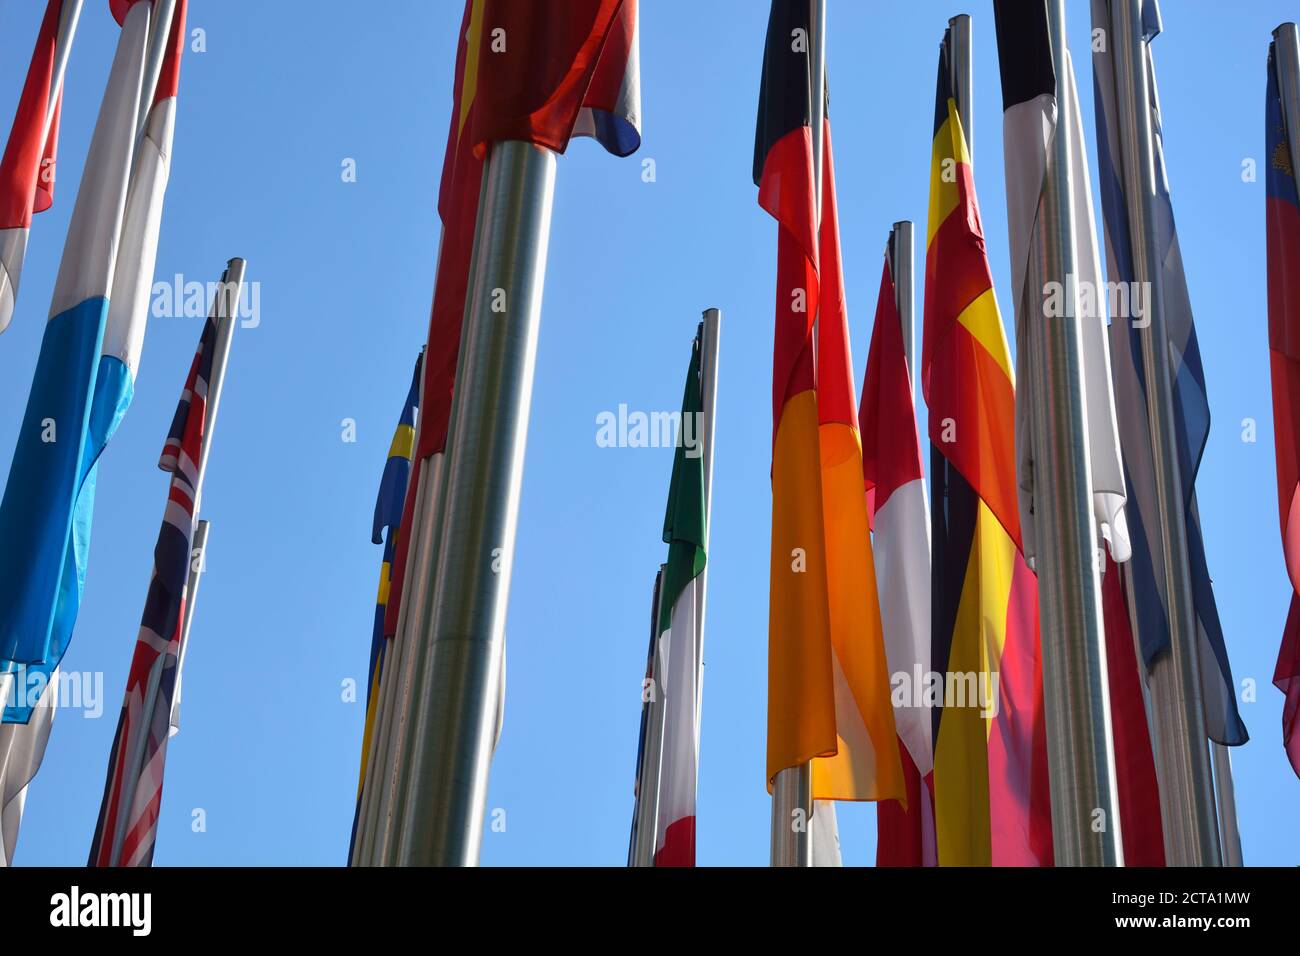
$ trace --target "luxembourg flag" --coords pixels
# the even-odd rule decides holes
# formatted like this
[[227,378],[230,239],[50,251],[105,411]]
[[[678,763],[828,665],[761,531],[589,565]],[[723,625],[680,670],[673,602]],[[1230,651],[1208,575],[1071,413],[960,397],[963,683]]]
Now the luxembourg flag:
[[81,0],[48,0],[10,136],[0,163],[0,334],[6,330],[12,318],[33,215],[52,207],[63,76],[80,12]]
[[[147,0],[136,0],[123,10],[115,3],[115,13],[121,12],[122,28],[72,216],[38,362],[0,510],[0,539],[7,544],[0,554],[0,671],[51,674],[67,647],[81,599],[93,508],[95,464],[130,399],[129,375],[100,375],[102,351],[128,335],[108,339],[105,334],[126,209],[152,4]],[[32,716],[30,702],[20,701],[5,708],[4,721],[24,723]]]

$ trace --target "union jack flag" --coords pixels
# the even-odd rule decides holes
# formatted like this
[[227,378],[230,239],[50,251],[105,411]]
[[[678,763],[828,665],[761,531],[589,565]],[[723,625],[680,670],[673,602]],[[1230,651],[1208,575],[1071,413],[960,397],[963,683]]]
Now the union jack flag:
[[199,468],[216,332],[215,321],[208,318],[158,466],[171,477],[168,499],[154,554],[154,566],[111,755],[105,789],[88,864],[94,866],[149,866],[152,862],[161,800],[165,757],[172,720],[173,703],[180,674],[181,642],[200,477]]

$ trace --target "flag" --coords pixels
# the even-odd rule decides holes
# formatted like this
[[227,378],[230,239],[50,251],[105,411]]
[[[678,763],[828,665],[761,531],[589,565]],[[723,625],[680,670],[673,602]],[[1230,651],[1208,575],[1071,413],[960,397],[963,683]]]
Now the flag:
[[392,585],[392,566],[398,528],[401,520],[411,469],[423,358],[423,350],[416,361],[412,379],[399,421],[392,438],[375,507],[372,526],[372,543],[384,545],[370,648],[366,707],[356,808],[354,815],[348,858],[352,858],[354,848],[371,741],[388,643],[384,632],[385,612]]
[[[94,497],[95,463],[122,414],[121,385],[102,373],[101,351],[110,342],[105,333],[127,197],[150,12],[148,3],[135,3],[126,14],[71,220],[38,362],[0,510],[0,539],[12,545],[0,551],[0,672],[34,671],[49,677],[61,658],[72,632],[83,589]],[[7,706],[3,720],[26,722],[32,706]]]
[[[1101,589],[1116,778],[1126,865],[1164,865],[1158,792],[1143,689],[1134,650],[1126,601],[1118,565],[1132,556],[1124,508],[1126,495],[1114,401],[1107,323],[1109,298],[1102,278],[1090,176],[1072,59],[1067,49],[1060,78],[1053,64],[1045,4],[997,1],[994,6],[1004,107],[1004,143],[1011,264],[1016,305],[1017,378],[1030,382],[1031,364],[1039,354],[1032,341],[1042,323],[1076,316],[1080,327],[1084,412],[1097,546],[1107,550]],[[1067,106],[1071,117],[1068,198],[1074,208],[1075,274],[1056,275],[1043,255],[1045,233],[1055,228],[1051,167],[1058,124]],[[1017,435],[1020,512],[1027,559],[1035,553],[1034,434],[1037,427],[1032,401],[1017,403]]]
[[885,260],[863,385],[859,419],[863,450],[863,475],[872,527],[881,620],[891,681],[897,683],[892,701],[907,802],[883,801],[877,804],[877,866],[937,866],[933,796],[933,747],[930,709],[916,691],[930,665],[930,519],[909,369],[901,321],[896,305],[892,261]]
[[[699,663],[698,658],[697,609],[703,600],[707,514],[704,484],[704,450],[698,440],[691,446],[679,439],[675,453],[662,538],[670,547],[659,594],[657,673],[664,676],[658,681],[665,709],[654,864],[658,866],[695,866],[695,822],[699,732],[697,703]],[[701,435],[698,427],[688,432],[689,422],[698,423],[703,413],[701,378],[701,350],[703,333],[701,325],[694,342],[681,405],[680,435]]]
[[6,330],[12,319],[33,215],[51,207],[53,200],[59,120],[62,96],[62,77],[59,67],[60,58],[64,63],[74,35],[78,10],[67,0],[48,0],[11,132],[0,165],[0,334]]
[[820,228],[818,223],[811,128],[814,114],[807,41],[811,14],[809,0],[774,0],[768,24],[757,122],[753,176],[761,207],[778,222],[773,388],[772,533],[769,626],[767,782],[770,791],[778,772],[812,761],[814,799],[870,800],[903,797],[868,529],[840,265],[829,126],[823,122],[823,202]]
[[1022,553],[1015,464],[1015,379],[992,283],[973,180],[971,158],[949,80],[949,33],[940,49],[930,187],[921,376],[929,412],[933,536],[931,580],[932,670],[944,686],[933,711],[935,810],[940,865],[1049,865],[1052,860],[1036,583]]
[[171,476],[167,505],[154,552],[154,565],[110,758],[104,794],[87,866],[147,866],[152,864],[161,799],[167,743],[170,736],[174,695],[180,676],[181,646],[197,501],[202,477],[200,469],[208,391],[217,336],[216,322],[211,317],[206,321],[158,467]]
[[[1202,699],[1207,733],[1216,742],[1231,746],[1244,744],[1249,737],[1240,717],[1226,647],[1211,584],[1195,491],[1195,480],[1208,435],[1210,419],[1206,388],[1165,170],[1162,128],[1149,43],[1161,31],[1157,4],[1146,0],[1142,9],[1156,169],[1156,234],[1159,259],[1152,281],[1159,282],[1171,358],[1174,422],[1184,501],[1191,587],[1197,620]],[[1133,613],[1146,668],[1169,649],[1165,570],[1160,542],[1160,514],[1155,484],[1155,454],[1149,433],[1141,345],[1150,319],[1140,322],[1111,322],[1110,335],[1115,395],[1128,501],[1126,512],[1132,555],[1122,573],[1132,579]],[[1137,318],[1132,296],[1140,295],[1131,255],[1132,241],[1125,198],[1114,55],[1110,47],[1093,52],[1098,163],[1109,280],[1130,290],[1130,312]],[[1109,0],[1092,0],[1093,31],[1110,32],[1111,16]]]
[[[459,36],[449,133],[444,158],[438,205],[443,230],[429,330],[418,443],[393,566],[393,587],[385,619],[385,634],[396,635],[412,532],[415,500],[426,459],[445,450],[466,300],[487,141],[523,139],[563,153],[571,136],[591,136],[614,155],[627,156],[640,145],[639,43],[637,0],[572,0],[564,17],[557,17],[526,0],[467,0]],[[480,63],[492,64],[480,77]]]
[[1273,681],[1285,697],[1283,716],[1283,745],[1294,771],[1300,776],[1300,205],[1290,147],[1290,136],[1281,102],[1275,44],[1270,44],[1266,104],[1266,213],[1269,341],[1274,420],[1279,516],[1285,562],[1293,592]]
[[[1124,516],[1125,489],[1112,391],[1106,306],[1094,220],[1091,185],[1072,63],[1067,49],[1062,77],[1055,76],[1044,2],[1016,3],[996,0],[994,6],[1004,107],[1004,148],[1010,247],[1016,319],[1017,378],[1028,382],[1036,351],[1030,343],[1037,324],[1060,316],[1077,316],[1082,346],[1082,378],[1088,455],[1099,544],[1103,539],[1117,562],[1128,561],[1130,550]],[[1043,254],[1045,232],[1054,228],[1050,173],[1054,141],[1063,106],[1069,106],[1072,122],[1068,178],[1075,219],[1075,276],[1053,274]],[[1017,403],[1016,437],[1023,550],[1031,565],[1036,554],[1033,436],[1037,426],[1032,402]]]

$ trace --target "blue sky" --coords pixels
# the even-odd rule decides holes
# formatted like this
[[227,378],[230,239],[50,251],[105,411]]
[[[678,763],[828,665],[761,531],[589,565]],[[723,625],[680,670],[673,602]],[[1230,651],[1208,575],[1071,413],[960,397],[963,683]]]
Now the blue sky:
[[[343,681],[364,676],[380,550],[369,539],[374,496],[415,357],[425,335],[439,230],[435,207],[461,4],[392,0],[379,18],[357,3],[192,2],[190,25],[206,31],[206,53],[187,53],[157,275],[209,282],[238,254],[261,289],[261,325],[237,331],[203,502],[212,532],[185,674],[182,733],[170,742],[157,864],[341,864],[351,822],[363,708],[341,700]],[[493,766],[488,808],[505,810],[505,832],[484,834],[484,864],[621,864],[625,859],[651,579],[666,550],[659,539],[672,451],[597,447],[596,416],[607,409],[674,410],[700,310],[723,309],[698,823],[701,864],[766,864],[770,802],[763,787],[769,511],[770,397],[775,225],[757,206],[750,176],[765,2],[644,2],[641,35],[644,142],[638,157],[621,161],[580,140],[560,159],[508,628],[509,688],[504,735]],[[1235,8],[1185,0],[1164,4],[1165,34],[1154,44],[1171,185],[1215,419],[1197,491],[1235,677],[1256,682],[1256,701],[1241,704],[1253,740],[1233,756],[1247,863],[1300,864],[1294,809],[1300,787],[1280,748],[1281,696],[1270,683],[1289,593],[1278,538],[1265,315],[1264,182],[1242,182],[1242,159],[1262,161],[1265,61],[1270,32],[1294,6],[1263,0]],[[924,235],[937,47],[949,15],[974,15],[974,169],[999,300],[1010,308],[999,88],[991,4],[830,2],[828,48],[845,274],[857,378],[864,368],[884,243],[891,222],[910,217]],[[65,668],[104,674],[103,716],[61,713],[30,796],[16,856],[20,864],[85,862],[167,488],[156,463],[201,327],[200,319],[152,319],[131,410],[102,462],[85,603]],[[103,0],[87,0],[67,76],[56,206],[35,220],[16,318],[0,342],[0,477],[7,474],[93,121],[118,33]],[[0,0],[0,126],[8,128],[43,5],[35,0]],[[1093,130],[1086,2],[1067,4],[1090,155]],[[874,859],[874,807],[840,806],[846,862]],[[1246,418],[1258,422],[1258,442],[1241,440]],[[357,182],[341,181],[346,158],[356,160]],[[656,181],[642,182],[643,158],[655,160]],[[356,442],[343,441],[344,419],[356,420]],[[192,832],[194,810],[205,813],[206,832]]]

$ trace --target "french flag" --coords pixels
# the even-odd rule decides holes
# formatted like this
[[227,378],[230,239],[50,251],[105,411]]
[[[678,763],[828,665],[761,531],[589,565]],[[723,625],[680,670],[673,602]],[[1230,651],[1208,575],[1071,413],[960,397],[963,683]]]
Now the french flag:
[[[125,220],[152,7],[148,0],[112,4],[121,24],[121,32],[74,207],[33,382],[0,509],[0,539],[9,544],[0,555],[0,671],[52,673],[67,648],[83,591],[94,497],[95,464],[130,401],[132,373],[121,355],[103,354],[132,339],[128,331],[106,335]],[[27,723],[33,708],[21,702],[5,709],[3,721]],[[127,329],[134,325],[118,318],[116,328]]]
[[13,314],[33,215],[52,207],[63,75],[80,12],[81,0],[49,0],[46,8],[11,132],[0,165],[0,334],[8,328]]

